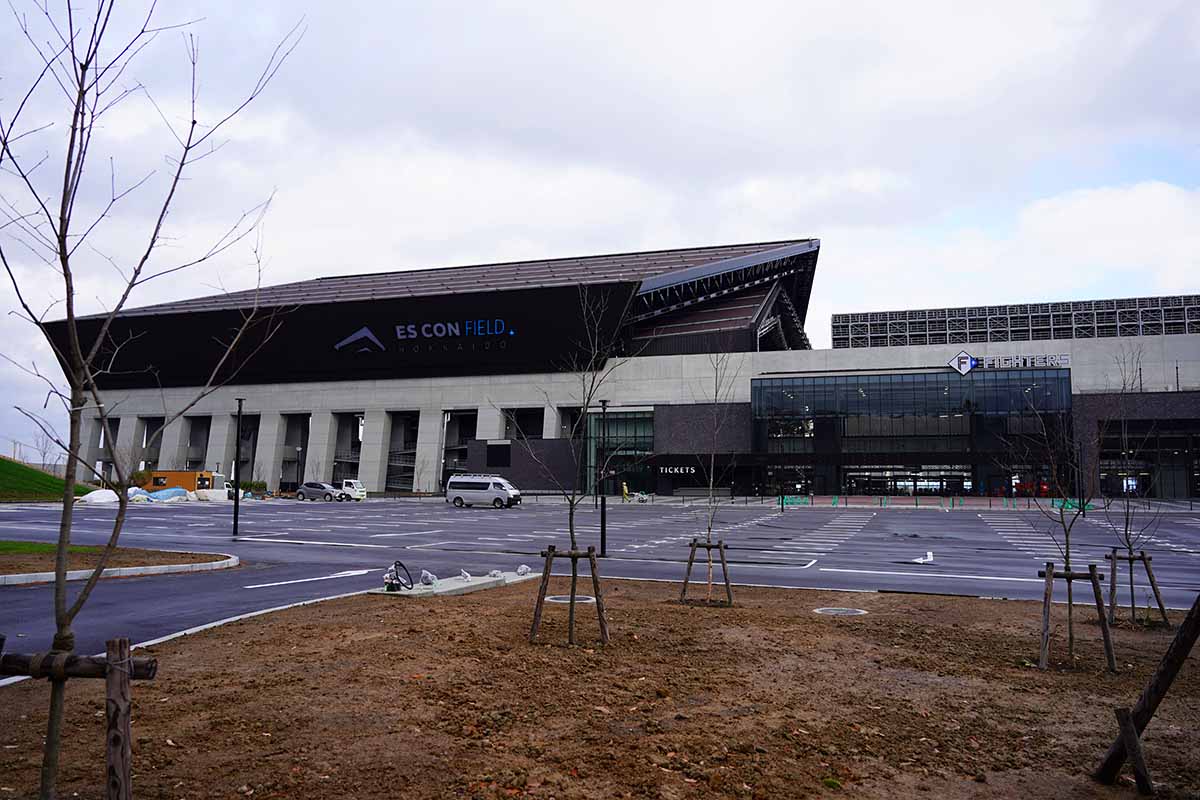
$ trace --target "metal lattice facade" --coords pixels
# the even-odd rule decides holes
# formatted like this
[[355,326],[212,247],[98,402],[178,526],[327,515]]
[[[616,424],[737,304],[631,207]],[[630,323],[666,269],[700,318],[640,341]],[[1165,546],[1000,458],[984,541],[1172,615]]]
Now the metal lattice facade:
[[906,346],[1118,337],[1173,334],[1200,334],[1200,295],[1177,296],[1024,304],[838,314],[832,316],[832,348],[902,347]]

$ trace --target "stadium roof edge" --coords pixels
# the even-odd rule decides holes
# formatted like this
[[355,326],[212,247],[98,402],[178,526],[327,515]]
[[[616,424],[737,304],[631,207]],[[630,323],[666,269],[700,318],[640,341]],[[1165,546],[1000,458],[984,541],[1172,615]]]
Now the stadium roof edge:
[[638,293],[640,294],[742,268],[819,250],[820,246],[820,239],[810,239],[773,249],[727,259],[654,276],[644,279]]
[[819,239],[795,239],[787,240],[627,252],[620,253],[492,263],[321,277],[232,292],[124,309],[121,316],[165,314],[246,308],[256,303],[264,308],[315,303],[347,302],[494,291],[543,288],[568,285],[640,282],[643,291],[673,286],[757,264],[819,250]]

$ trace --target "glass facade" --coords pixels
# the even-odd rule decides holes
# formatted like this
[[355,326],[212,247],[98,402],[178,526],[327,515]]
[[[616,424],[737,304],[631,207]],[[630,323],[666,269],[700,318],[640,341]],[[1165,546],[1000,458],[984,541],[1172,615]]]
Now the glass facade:
[[[964,375],[950,370],[920,373],[807,376],[753,379],[751,394],[755,451],[779,467],[791,466],[787,480],[816,493],[926,493],[953,492],[976,493],[1004,490],[1012,479],[997,467],[1007,438],[1031,432],[1040,418],[1066,419],[1071,409],[1070,369],[1032,369],[1028,370],[975,370]],[[811,464],[811,469],[794,470]]]
[[622,482],[627,483],[631,491],[653,491],[653,473],[646,461],[653,455],[654,439],[654,419],[652,411],[609,411],[605,413],[592,409],[588,418],[587,475],[597,476],[601,465],[607,463],[609,474],[605,489],[610,493],[618,493]]

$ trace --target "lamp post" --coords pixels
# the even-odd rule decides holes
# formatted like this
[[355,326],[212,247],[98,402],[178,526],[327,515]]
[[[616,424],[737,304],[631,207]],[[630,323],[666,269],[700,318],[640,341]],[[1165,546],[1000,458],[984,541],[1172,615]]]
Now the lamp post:
[[601,438],[601,450],[600,467],[601,471],[599,487],[600,495],[600,557],[606,557],[606,503],[605,480],[607,476],[607,437],[606,412],[609,401],[601,398],[600,402],[602,413]]
[[244,398],[237,398],[236,429],[235,454],[233,473],[234,506],[233,513],[233,537],[237,539],[239,528],[239,517],[241,489],[240,474],[241,452],[243,409]]
[[303,459],[302,461],[303,444],[296,447],[297,456],[296,467],[296,489],[298,492],[302,479]]

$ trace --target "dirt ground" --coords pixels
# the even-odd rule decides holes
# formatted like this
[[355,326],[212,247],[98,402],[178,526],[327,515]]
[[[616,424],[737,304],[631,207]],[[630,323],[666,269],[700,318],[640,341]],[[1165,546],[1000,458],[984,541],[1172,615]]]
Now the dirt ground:
[[[539,646],[526,643],[536,583],[460,597],[412,600],[363,595],[248,620],[156,647],[158,679],[134,685],[135,796],[158,798],[651,797],[1067,798],[1134,797],[1131,782],[1101,788],[1087,777],[1116,732],[1112,707],[1133,704],[1173,634],[1162,630],[1116,630],[1120,675],[1105,674],[1098,627],[1089,620],[1078,625],[1077,667],[1065,669],[1065,610],[1055,609],[1054,670],[1035,670],[1040,605],[931,596],[741,589],[734,609],[683,607],[674,601],[675,585],[610,581],[607,587],[613,642],[598,646],[594,612],[586,605],[579,616],[584,646],[566,648],[566,606],[549,606]],[[1147,759],[1164,798],[1200,797],[1200,656],[1193,654],[1145,735]],[[48,690],[44,682],[0,688],[0,798],[33,793]],[[97,799],[102,794],[104,723],[103,681],[71,683],[61,796]],[[819,616],[813,608],[848,605],[870,612],[858,617]]]
[[[213,554],[159,551],[134,548],[117,548],[106,565],[111,568],[208,562],[222,560],[225,556]],[[0,553],[0,575],[48,572],[54,571],[54,553],[28,554]],[[91,552],[70,552],[68,559],[68,570],[92,569],[98,562],[99,554]]]

